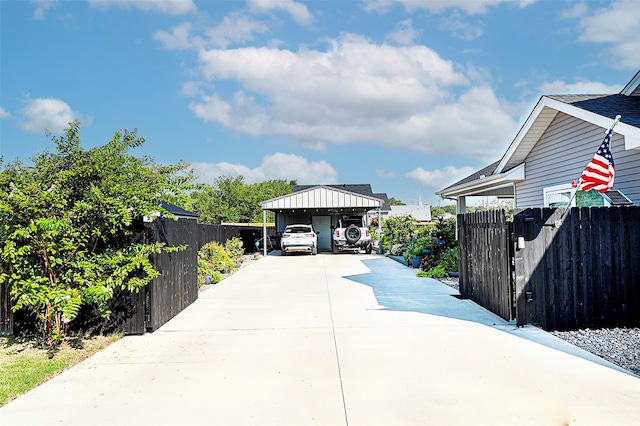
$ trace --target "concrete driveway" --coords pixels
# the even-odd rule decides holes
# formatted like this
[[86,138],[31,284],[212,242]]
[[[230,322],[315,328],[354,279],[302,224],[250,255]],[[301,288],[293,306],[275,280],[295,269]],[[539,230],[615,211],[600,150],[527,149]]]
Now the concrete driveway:
[[321,254],[284,257],[269,255],[201,294],[199,300],[153,334],[125,338],[0,409],[0,425],[458,425],[640,425],[640,379],[532,327],[518,329],[471,302],[453,297],[454,290],[434,280],[416,278],[414,271],[380,255]]

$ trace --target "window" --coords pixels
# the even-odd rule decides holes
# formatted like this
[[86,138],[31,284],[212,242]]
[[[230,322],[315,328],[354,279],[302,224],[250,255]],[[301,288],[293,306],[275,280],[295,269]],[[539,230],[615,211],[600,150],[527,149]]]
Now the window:
[[597,191],[586,191],[578,190],[574,197],[573,195],[576,190],[569,184],[568,184],[544,188],[543,192],[544,196],[544,206],[553,208],[566,207],[571,200],[571,207],[595,207],[610,206],[609,202]]

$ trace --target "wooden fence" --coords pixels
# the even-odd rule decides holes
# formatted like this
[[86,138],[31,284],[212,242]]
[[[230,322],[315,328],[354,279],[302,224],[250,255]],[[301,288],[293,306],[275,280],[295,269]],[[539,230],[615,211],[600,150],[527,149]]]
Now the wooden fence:
[[560,226],[555,226],[561,212],[554,209],[528,209],[517,212],[514,216],[514,238],[521,243],[515,253],[517,310],[517,324],[534,323],[548,330],[567,330],[587,327],[640,326],[640,207],[604,208],[572,208],[570,213]]
[[[621,207],[617,208],[573,208],[562,222],[558,222],[562,213],[561,209],[528,209],[515,211],[512,228],[501,216],[486,212],[458,215],[458,226],[460,241],[460,281],[461,295],[466,296],[506,319],[505,311],[510,310],[518,325],[529,323],[538,325],[547,330],[569,330],[587,327],[593,328],[640,325],[640,207]],[[510,301],[511,306],[505,310],[504,301]],[[512,248],[509,253],[502,244]]]
[[507,320],[513,319],[515,315],[514,306],[511,260],[513,255],[513,246],[510,242],[511,230],[511,223],[507,221],[504,210],[491,210],[458,215],[457,221],[459,240],[460,295],[470,299]]
[[[199,248],[212,241],[222,243],[233,238],[242,238],[245,247],[253,249],[253,237],[261,238],[263,228],[210,224],[201,224],[192,219],[171,220],[162,218],[155,220],[151,225],[154,233],[149,242],[160,241],[170,246],[187,245],[187,250],[154,256],[154,266],[162,275],[155,279],[138,294],[131,294],[131,304],[136,306],[135,312],[128,318],[121,329],[126,334],[139,334],[155,330],[164,324],[196,300],[198,296],[197,271],[197,257]],[[266,233],[275,232],[275,228],[269,227]]]
[[[147,243],[162,242],[170,246],[187,245],[187,250],[153,256],[154,267],[162,274],[137,293],[117,291],[111,303],[112,317],[109,321],[98,320],[94,309],[83,312],[82,325],[76,323],[76,327],[85,327],[97,332],[104,331],[120,331],[126,334],[140,334],[157,329],[172,318],[197,299],[198,295],[197,272],[197,252],[205,244],[212,241],[223,243],[228,240],[235,237],[242,239],[246,248],[252,252],[254,240],[262,237],[262,228],[207,224],[201,224],[193,219],[182,219],[176,220],[160,218],[149,224],[147,231],[134,237],[134,241]],[[0,281],[0,335],[12,334],[14,330],[14,316],[11,311],[11,302],[8,285]],[[275,228],[270,227],[266,230],[268,235],[275,233]]]
[[6,283],[0,281],[0,335],[4,335],[11,334],[13,330],[13,316],[11,310],[11,300],[10,296],[9,287]]

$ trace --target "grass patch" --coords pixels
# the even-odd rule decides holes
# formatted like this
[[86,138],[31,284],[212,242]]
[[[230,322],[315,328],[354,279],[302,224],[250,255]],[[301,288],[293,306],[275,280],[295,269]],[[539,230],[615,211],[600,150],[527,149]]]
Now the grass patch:
[[53,350],[40,346],[36,342],[18,340],[12,337],[0,337],[0,407],[50,379],[66,369],[74,365],[106,347],[121,337],[119,336],[98,336],[80,340],[76,339],[62,344]]

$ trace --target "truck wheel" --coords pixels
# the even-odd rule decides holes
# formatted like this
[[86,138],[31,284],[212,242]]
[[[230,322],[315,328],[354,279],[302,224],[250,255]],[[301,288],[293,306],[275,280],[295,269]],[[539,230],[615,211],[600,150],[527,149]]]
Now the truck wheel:
[[361,236],[361,233],[359,228],[354,225],[349,225],[345,230],[345,237],[347,241],[351,244],[353,244],[359,240]]
[[370,242],[366,247],[365,251],[367,255],[372,253],[372,245]]

